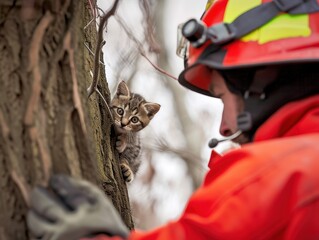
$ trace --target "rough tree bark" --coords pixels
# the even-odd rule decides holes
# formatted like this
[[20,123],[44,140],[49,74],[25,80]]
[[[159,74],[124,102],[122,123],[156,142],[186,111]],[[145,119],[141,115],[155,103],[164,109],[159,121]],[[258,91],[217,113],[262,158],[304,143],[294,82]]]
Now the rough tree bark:
[[[88,101],[86,90],[92,80],[90,72],[93,68],[93,57],[84,45],[94,49],[96,42],[96,29],[94,23],[84,30],[84,26],[91,20],[90,9],[87,1],[63,0],[0,0],[0,7],[0,240],[7,240],[12,239],[21,240],[29,239],[25,221],[25,215],[27,211],[28,197],[31,188],[36,185],[45,185],[51,174],[56,173],[63,173],[86,179],[99,185],[112,200],[127,225],[132,229],[133,225],[126,186],[122,178],[118,164],[118,157],[114,149],[114,134],[109,114],[104,102],[94,93]],[[110,97],[103,66],[101,68],[99,89],[108,101]]]

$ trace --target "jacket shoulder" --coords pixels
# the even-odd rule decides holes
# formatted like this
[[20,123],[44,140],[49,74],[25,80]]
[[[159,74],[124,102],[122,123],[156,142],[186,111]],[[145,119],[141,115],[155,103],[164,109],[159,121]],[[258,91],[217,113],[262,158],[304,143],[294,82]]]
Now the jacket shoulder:
[[[289,228],[293,219],[305,220],[296,214],[307,209],[307,214],[316,211],[314,205],[318,206],[319,192],[319,149],[318,145],[319,139],[319,134],[313,134],[302,136],[277,139],[250,144],[225,155],[213,165],[207,176],[204,184],[192,197],[186,211],[187,215],[194,215],[212,220],[212,225],[224,226],[230,236],[243,236],[239,239],[257,239],[261,237],[265,239],[272,239],[273,234],[283,234],[282,229]],[[317,199],[310,202],[309,199]]]

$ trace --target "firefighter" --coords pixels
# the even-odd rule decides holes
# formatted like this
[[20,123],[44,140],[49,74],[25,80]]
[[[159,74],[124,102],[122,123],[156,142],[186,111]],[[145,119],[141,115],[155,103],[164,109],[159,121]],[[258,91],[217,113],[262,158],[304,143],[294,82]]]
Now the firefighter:
[[[96,240],[115,239],[146,240],[163,239],[290,239],[319,239],[319,2],[315,0],[212,0],[201,20],[192,19],[183,24],[181,43],[178,49],[184,58],[185,68],[178,78],[181,85],[199,93],[221,99],[224,105],[220,133],[227,138],[242,144],[241,148],[230,151],[221,157],[213,151],[209,164],[210,169],[207,174],[202,186],[193,194],[180,218],[154,230],[145,232],[129,231],[125,226],[110,202],[98,188],[84,181],[64,176],[53,176],[49,184],[53,192],[49,194],[48,190],[43,188],[34,189],[31,196],[31,208],[28,214],[28,226],[33,235],[41,239],[77,239],[89,237]],[[210,143],[211,148],[224,139],[213,139]]]

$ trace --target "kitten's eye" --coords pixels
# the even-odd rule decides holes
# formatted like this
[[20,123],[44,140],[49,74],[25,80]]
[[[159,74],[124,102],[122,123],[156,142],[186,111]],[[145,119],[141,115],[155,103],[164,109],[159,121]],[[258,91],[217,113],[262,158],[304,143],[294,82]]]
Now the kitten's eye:
[[119,108],[118,107],[117,112],[119,115],[123,115],[124,114],[124,110],[121,108]]
[[133,123],[135,123],[139,122],[139,118],[135,116],[134,115],[131,119],[132,124]]

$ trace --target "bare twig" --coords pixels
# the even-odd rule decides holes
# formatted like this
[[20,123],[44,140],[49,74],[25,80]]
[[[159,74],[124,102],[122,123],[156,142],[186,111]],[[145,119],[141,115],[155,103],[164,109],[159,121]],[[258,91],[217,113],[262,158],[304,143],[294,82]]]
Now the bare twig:
[[[110,109],[109,105],[105,99],[102,94],[98,89],[97,87],[95,90],[99,95],[101,97],[107,108],[111,119],[112,119],[112,123],[113,125],[114,121],[113,115]],[[93,74],[90,70],[90,72],[93,78]]]
[[95,91],[100,95],[100,96],[104,102],[108,110],[110,117],[112,119],[112,123],[113,125],[114,121],[113,115],[108,104],[105,99],[101,93],[98,89],[97,87]]
[[162,73],[175,80],[179,80],[177,78],[172,75],[168,73],[164,70],[156,65],[146,56],[145,52],[141,52],[141,54],[154,68],[161,73]]
[[137,46],[138,49],[140,53],[155,69],[161,73],[162,73],[167,76],[175,80],[177,80],[177,78],[172,75],[168,73],[164,70],[159,67],[150,60],[147,56],[143,48],[143,46],[139,40],[135,38],[133,34],[129,29],[127,25],[125,23],[120,16],[116,15],[115,18],[122,27],[126,33],[129,38],[133,41],[134,41]]
[[93,22],[96,20],[97,16],[96,10],[96,6],[92,4],[91,0],[88,0],[90,8],[91,9],[93,18],[92,18],[89,22],[84,28],[84,30]]
[[179,148],[175,148],[171,146],[167,143],[167,141],[162,138],[158,138],[155,144],[157,145],[153,146],[153,149],[161,152],[165,152],[174,154],[180,157],[190,164],[194,167],[198,167],[202,166],[198,163],[202,161],[201,157],[194,154],[186,149]]
[[124,30],[128,37],[136,44],[138,49],[141,53],[142,50],[144,53],[143,45],[134,35],[130,30],[128,26],[127,26],[125,22],[119,15],[115,15],[114,17],[118,22]]
[[92,0],[88,0],[92,13],[92,14],[95,20],[97,15],[96,12],[96,8],[95,4],[92,3]]
[[[94,53],[85,42],[84,44],[85,46],[92,55],[95,56]],[[100,59],[99,63],[105,66],[105,65]]]
[[154,20],[153,16],[151,12],[150,0],[140,0],[140,7],[146,19],[144,22],[146,24],[145,38],[147,41],[149,45],[149,50],[150,52],[159,53],[161,49],[159,44],[157,42],[154,35]]
[[99,61],[100,63],[100,52],[102,48],[103,35],[103,31],[104,27],[107,23],[108,19],[115,13],[119,0],[115,0],[112,7],[111,8],[101,19],[100,24],[98,31],[98,36],[96,49],[94,59],[94,63],[93,80],[90,86],[87,91],[88,93],[88,97],[90,97],[93,93],[97,87],[99,75],[100,66]]
[[95,18],[92,18],[89,22],[84,28],[85,31],[86,29],[91,23],[95,21]]
[[[105,15],[105,14],[104,10],[99,7],[97,7],[97,10],[101,12],[102,12],[103,15]],[[101,16],[99,12],[98,11],[98,16]]]

